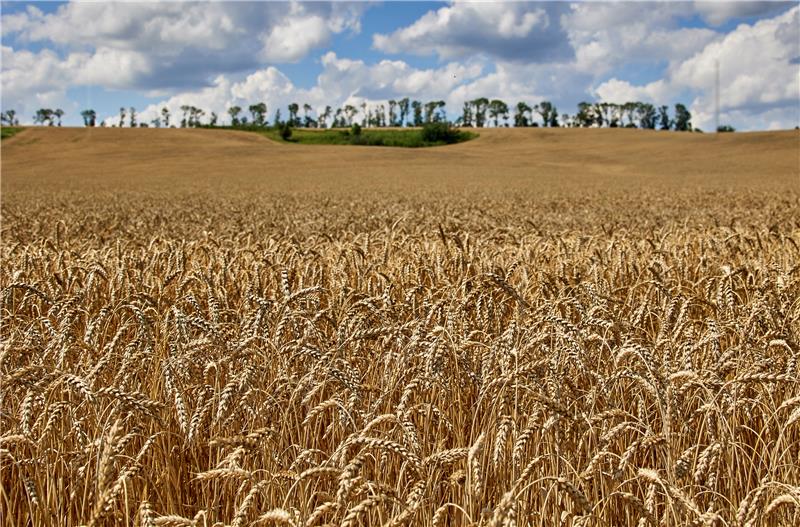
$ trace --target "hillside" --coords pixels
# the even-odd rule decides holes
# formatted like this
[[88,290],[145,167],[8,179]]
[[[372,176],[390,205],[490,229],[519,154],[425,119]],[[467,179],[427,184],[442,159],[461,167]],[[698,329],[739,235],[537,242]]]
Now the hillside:
[[20,189],[75,189],[83,185],[112,189],[183,188],[241,188],[265,191],[400,189],[409,187],[487,189],[497,184],[504,189],[550,189],[554,186],[607,189],[617,184],[656,185],[796,187],[800,176],[800,133],[794,131],[724,134],[683,134],[620,129],[482,129],[478,139],[459,145],[415,150],[372,147],[347,147],[280,144],[251,133],[228,131],[171,129],[31,128],[2,143],[2,190],[9,192]]

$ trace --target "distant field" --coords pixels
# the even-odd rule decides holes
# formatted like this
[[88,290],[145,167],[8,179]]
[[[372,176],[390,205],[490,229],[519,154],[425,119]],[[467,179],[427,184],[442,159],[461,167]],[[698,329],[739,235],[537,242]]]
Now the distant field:
[[415,150],[279,143],[253,133],[212,130],[30,128],[2,142],[0,301],[0,493],[2,525],[512,525],[560,526],[687,525],[799,525],[800,515],[800,132],[688,134],[633,130],[483,129],[475,141]]
[[797,188],[799,136],[797,131],[739,134],[684,134],[635,130],[549,129],[480,129],[481,138],[461,144],[414,150],[379,148],[360,149],[337,146],[282,144],[252,133],[215,130],[44,128],[32,128],[3,143],[3,190],[32,189],[39,193],[69,189],[78,190],[86,184],[93,189],[148,191],[165,186],[171,191],[213,191],[227,197],[243,190],[276,193],[328,190],[335,192],[430,189],[487,192],[511,190],[549,195],[563,191],[583,193],[598,188],[612,193],[628,189],[630,183],[645,191],[656,189],[723,189],[742,186],[756,188]]

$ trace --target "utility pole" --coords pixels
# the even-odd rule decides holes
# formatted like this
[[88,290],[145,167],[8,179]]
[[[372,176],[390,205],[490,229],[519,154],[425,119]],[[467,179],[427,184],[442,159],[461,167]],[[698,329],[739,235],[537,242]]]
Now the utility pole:
[[715,62],[715,129],[718,133],[720,124],[719,119],[719,115],[720,111],[719,109],[720,87],[719,58]]

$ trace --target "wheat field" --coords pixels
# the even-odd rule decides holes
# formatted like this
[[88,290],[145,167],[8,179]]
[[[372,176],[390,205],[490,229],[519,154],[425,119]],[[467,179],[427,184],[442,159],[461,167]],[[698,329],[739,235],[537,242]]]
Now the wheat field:
[[249,525],[336,526],[788,526],[800,524],[800,145],[797,132],[708,136],[617,130],[487,130],[474,142],[422,151],[278,145],[255,135],[217,130],[27,130],[3,143],[0,392],[0,525],[245,526]]

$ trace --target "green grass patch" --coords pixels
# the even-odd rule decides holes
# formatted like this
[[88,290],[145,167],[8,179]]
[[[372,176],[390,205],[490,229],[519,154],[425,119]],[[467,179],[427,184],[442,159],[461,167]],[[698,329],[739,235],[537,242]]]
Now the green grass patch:
[[25,129],[21,127],[11,127],[3,126],[0,130],[0,139],[5,139],[13,136]]
[[291,136],[287,139],[282,139],[279,127],[225,127],[223,128],[257,132],[275,141],[301,144],[330,145],[379,146],[413,148],[440,146],[462,142],[475,138],[477,134],[449,127],[442,123],[438,123],[433,127],[398,129],[381,129],[361,128],[359,133],[354,129],[323,129],[291,128]]

